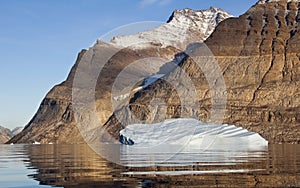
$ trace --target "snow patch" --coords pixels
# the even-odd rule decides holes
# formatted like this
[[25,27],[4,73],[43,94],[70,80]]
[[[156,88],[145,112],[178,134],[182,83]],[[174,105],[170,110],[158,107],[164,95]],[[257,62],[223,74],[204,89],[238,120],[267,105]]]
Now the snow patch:
[[131,94],[127,93],[126,94],[113,97],[114,100],[117,101],[121,101],[129,97],[130,95]]
[[165,75],[163,74],[158,74],[154,75],[146,79],[145,79],[144,83],[142,87],[144,88],[155,82],[157,80],[163,77]]
[[[154,75],[149,77],[145,79],[144,78],[144,83],[140,86],[133,89],[132,92],[134,93],[139,91],[145,88],[156,81],[157,80],[163,77],[166,74],[156,74]],[[126,93],[121,95],[115,96],[114,95],[113,100],[116,101],[121,101],[128,98],[130,95],[130,93]]]

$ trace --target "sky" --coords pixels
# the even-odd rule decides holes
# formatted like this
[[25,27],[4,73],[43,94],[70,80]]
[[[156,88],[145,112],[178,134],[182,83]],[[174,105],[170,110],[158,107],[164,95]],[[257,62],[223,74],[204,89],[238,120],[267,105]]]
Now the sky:
[[55,85],[60,83],[65,80],[81,49],[86,49],[93,45],[97,38],[116,28],[126,24],[145,21],[158,21],[163,22],[167,21],[173,11],[177,9],[190,8],[196,10],[206,9],[212,6],[221,8],[235,16],[239,16],[256,3],[256,0],[243,0],[241,1],[231,0],[123,0],[20,0],[0,0],[0,84],[1,88],[0,93],[0,125],[11,129],[18,126],[25,126],[33,116],[37,110],[42,100],[50,89]]

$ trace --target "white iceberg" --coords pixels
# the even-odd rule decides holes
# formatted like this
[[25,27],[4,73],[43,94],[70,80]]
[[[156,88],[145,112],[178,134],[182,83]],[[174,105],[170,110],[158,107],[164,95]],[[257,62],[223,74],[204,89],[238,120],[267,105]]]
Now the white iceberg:
[[268,142],[257,133],[249,131],[240,127],[225,124],[221,125],[213,124],[207,124],[194,119],[171,119],[160,123],[152,124],[137,124],[129,125],[124,129],[120,131],[120,136],[133,141],[135,146],[140,147],[153,147],[164,144],[182,146],[194,149],[217,150],[237,150],[252,149],[256,150],[260,148],[268,145]]
[[[219,163],[223,163],[223,164],[243,161],[243,158],[258,157],[266,151],[269,143],[257,133],[232,125],[227,125],[207,124],[194,119],[171,119],[160,123],[152,124],[137,124],[129,125],[124,129],[120,131],[120,141],[122,143],[120,150],[120,159],[122,164],[132,166],[166,165],[170,164],[175,165],[188,165],[200,162]],[[143,163],[147,160],[147,164]]]

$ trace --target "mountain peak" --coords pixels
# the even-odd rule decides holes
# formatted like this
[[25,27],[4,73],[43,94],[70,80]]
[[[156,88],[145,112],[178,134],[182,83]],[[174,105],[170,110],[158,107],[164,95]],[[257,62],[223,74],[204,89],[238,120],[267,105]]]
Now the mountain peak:
[[169,23],[177,19],[177,20],[181,17],[187,17],[191,19],[194,19],[198,17],[203,17],[208,16],[212,14],[224,14],[224,17],[232,17],[232,15],[231,15],[225,11],[219,8],[218,8],[211,6],[211,7],[205,10],[194,10],[189,8],[185,8],[180,10],[175,10],[169,18],[167,22],[168,23]]
[[202,42],[212,33],[217,25],[222,21],[233,16],[219,8],[211,7],[206,10],[193,10],[189,8],[185,8],[181,10],[175,10],[170,17],[166,23],[159,27],[152,30],[139,33],[127,36],[116,36],[111,42],[119,46],[127,47],[132,45],[139,46],[135,44],[142,44],[142,47],[145,47],[145,43],[149,43],[160,44],[163,46],[175,46],[184,45],[181,47],[185,48],[187,44],[196,41]]

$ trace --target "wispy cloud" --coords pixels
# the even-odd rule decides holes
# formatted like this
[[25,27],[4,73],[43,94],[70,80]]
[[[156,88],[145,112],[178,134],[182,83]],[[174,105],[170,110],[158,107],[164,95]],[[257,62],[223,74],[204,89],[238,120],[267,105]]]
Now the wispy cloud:
[[171,0],[141,0],[141,2],[139,4],[140,7],[145,7],[149,6],[154,5],[164,6],[169,4],[173,1]]

